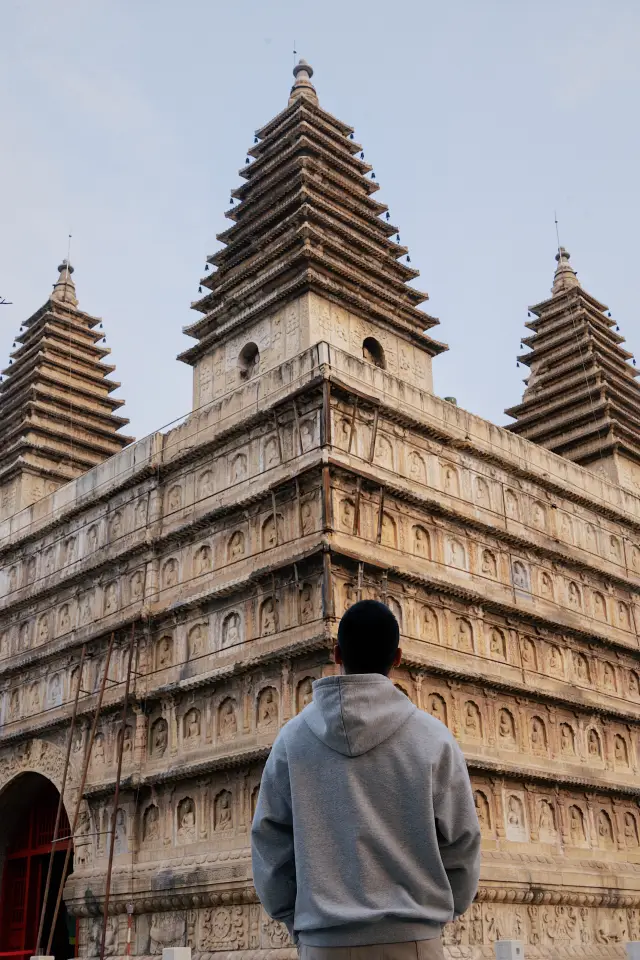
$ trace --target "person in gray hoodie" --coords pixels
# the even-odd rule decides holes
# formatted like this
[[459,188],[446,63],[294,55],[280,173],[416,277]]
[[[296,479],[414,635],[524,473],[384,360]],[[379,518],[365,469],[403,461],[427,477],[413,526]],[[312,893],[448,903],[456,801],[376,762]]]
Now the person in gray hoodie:
[[254,885],[268,916],[285,923],[302,960],[410,960],[436,960],[444,957],[441,941],[442,926],[467,910],[476,894],[480,865],[480,831],[464,756],[445,725],[416,707],[388,678],[391,667],[400,664],[399,627],[387,605],[367,599],[354,604],[341,619],[334,654],[345,673],[313,682],[313,701],[279,731],[264,769],[251,834]]

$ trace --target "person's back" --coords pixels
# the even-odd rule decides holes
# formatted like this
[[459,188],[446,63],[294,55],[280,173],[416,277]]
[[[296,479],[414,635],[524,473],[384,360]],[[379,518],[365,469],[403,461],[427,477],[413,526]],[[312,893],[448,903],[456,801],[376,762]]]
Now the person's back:
[[[336,659],[345,662],[346,675],[323,678],[313,684],[313,702],[283,728],[277,737],[265,769],[252,830],[254,883],[266,911],[286,923],[306,959],[331,957],[335,948],[397,943],[396,951],[385,950],[385,957],[441,957],[440,934],[442,925],[466,910],[475,895],[479,872],[479,828],[466,766],[456,742],[443,724],[418,710],[385,675],[400,658],[397,624],[386,607],[371,600],[353,606],[341,621]],[[368,664],[379,668],[367,673]]]

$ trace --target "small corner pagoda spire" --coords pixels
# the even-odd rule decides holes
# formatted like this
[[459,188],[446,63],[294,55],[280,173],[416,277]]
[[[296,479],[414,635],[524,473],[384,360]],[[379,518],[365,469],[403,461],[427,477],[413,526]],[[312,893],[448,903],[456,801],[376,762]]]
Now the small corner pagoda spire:
[[72,276],[74,269],[68,260],[64,259],[58,267],[59,277],[53,288],[52,299],[60,303],[67,303],[75,307],[79,304],[76,296],[75,285]]
[[554,276],[554,280],[551,292],[555,295],[571,288],[579,286],[579,283],[576,272],[569,264],[570,255],[564,247],[559,247],[558,252],[555,257],[558,264]]
[[108,378],[115,368],[104,361],[111,351],[103,343],[102,320],[79,310],[72,267],[67,258],[58,267],[59,277],[47,302],[24,323],[14,345],[10,363],[2,372],[0,387],[0,519],[22,509],[120,451],[134,439],[118,432],[130,421],[114,413],[125,402],[110,396],[121,384]]
[[589,467],[622,484],[629,485],[629,477],[638,475],[632,485],[640,491],[640,387],[636,381],[638,373],[630,363],[634,356],[622,346],[624,339],[606,307],[584,290],[564,248],[560,247],[556,256],[557,263],[550,298],[529,308],[534,317],[525,324],[533,333],[522,341],[529,351],[517,358],[531,370],[521,403],[504,411],[516,420],[506,428],[579,464]]
[[315,88],[311,82],[311,78],[313,75],[313,69],[304,59],[300,59],[298,63],[293,70],[295,81],[291,89],[289,104],[290,105],[299,97],[304,97],[318,104],[318,98]]
[[[409,284],[420,274],[410,266],[407,247],[401,245],[397,227],[390,222],[387,206],[372,198],[380,185],[350,127],[320,107],[309,64],[301,59],[293,69],[294,81],[286,108],[257,132],[239,174],[246,181],[232,192],[233,206],[225,213],[233,225],[217,237],[225,246],[207,259],[207,271],[199,282],[205,292],[191,307],[204,316],[183,329],[198,342],[180,354],[179,359],[195,367],[233,331],[234,336],[293,301],[304,302],[325,311],[338,308],[418,347],[426,357],[424,368],[430,370],[431,358],[448,348],[425,333],[440,321],[416,308],[429,297]],[[307,342],[312,344],[315,334],[310,333]]]

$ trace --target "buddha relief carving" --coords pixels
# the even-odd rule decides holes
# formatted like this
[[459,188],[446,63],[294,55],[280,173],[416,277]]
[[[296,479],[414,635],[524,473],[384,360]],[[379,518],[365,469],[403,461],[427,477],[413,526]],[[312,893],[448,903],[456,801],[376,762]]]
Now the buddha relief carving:
[[260,610],[260,636],[268,636],[276,633],[276,610],[273,598],[269,597],[262,603]]
[[551,577],[548,573],[543,571],[540,575],[540,592],[542,597],[549,600],[553,600],[554,596],[553,581]]
[[25,650],[30,646],[31,638],[31,632],[30,621],[27,620],[20,625],[18,637],[18,646],[20,650]]
[[223,621],[222,630],[222,648],[233,647],[238,647],[242,640],[241,631],[241,620],[240,615],[234,611],[227,615]]
[[214,804],[214,830],[223,832],[233,829],[233,819],[232,796],[229,791],[223,790],[216,796]]
[[205,627],[201,624],[197,624],[189,630],[187,641],[187,651],[189,659],[194,659],[200,656],[204,653],[205,632]]
[[116,540],[123,535],[124,531],[123,517],[121,511],[116,510],[111,517],[109,525],[109,537],[112,542]]
[[169,514],[174,513],[181,509],[182,505],[182,489],[179,484],[175,484],[168,490],[167,501],[167,513]]
[[597,817],[597,824],[598,840],[599,846],[606,848],[612,847],[614,841],[613,828],[610,816],[605,810],[600,810]]
[[638,826],[636,818],[633,813],[627,811],[624,815],[624,836],[627,847],[637,848],[639,845],[639,841]]
[[241,482],[247,477],[247,460],[246,455],[242,453],[238,453],[233,458],[231,462],[231,483],[236,484]]
[[156,646],[156,654],[155,661],[156,669],[162,669],[171,665],[173,660],[173,638],[166,634],[158,639]]
[[49,631],[48,616],[44,614],[38,618],[37,635],[38,643],[45,643],[49,638]]
[[601,593],[597,591],[593,593],[593,612],[596,619],[606,622],[608,620],[606,602],[604,597]]
[[168,726],[165,718],[158,718],[153,723],[151,728],[150,745],[150,751],[152,758],[157,759],[163,757],[166,751],[168,743]]
[[617,765],[626,767],[629,763],[627,743],[621,735],[617,734],[614,738],[614,756]]
[[578,681],[582,684],[588,684],[590,680],[588,664],[586,659],[582,654],[574,653],[573,661],[574,667],[574,673]]
[[587,550],[593,553],[598,553],[598,541],[596,528],[590,523],[585,523],[585,545]]
[[529,578],[528,571],[524,563],[519,560],[513,560],[512,565],[512,581],[515,588],[528,591],[529,589]]
[[302,502],[300,510],[302,531],[303,535],[306,535],[312,532],[316,529],[316,504],[314,499],[307,499]]
[[630,630],[631,626],[631,620],[628,605],[621,601],[620,600],[617,605],[617,618],[619,627],[624,630]]
[[444,491],[452,496],[456,497],[460,497],[460,484],[458,472],[456,468],[446,464],[442,466],[442,474]]
[[342,588],[343,602],[343,610],[345,611],[357,601],[357,592],[354,584],[350,583],[345,583]]
[[394,548],[397,546],[397,535],[395,522],[389,513],[384,512],[382,517],[381,530],[381,543],[386,546]]
[[63,634],[69,631],[71,627],[71,613],[69,604],[63,604],[59,611],[58,624],[59,633]]
[[434,717],[446,726],[448,716],[446,703],[443,697],[438,694],[434,693],[429,696],[427,701],[428,705],[428,709],[432,716]]
[[473,738],[478,739],[482,739],[482,721],[480,711],[476,703],[472,701],[466,701],[464,708],[464,729],[467,736]]
[[213,494],[214,490],[214,483],[213,472],[210,470],[204,470],[199,476],[197,480],[197,495],[198,499],[203,499]]
[[140,601],[144,595],[144,572],[141,570],[137,570],[130,579],[130,592],[132,601],[135,602]]
[[185,715],[183,723],[183,736],[186,742],[191,745],[195,745],[199,741],[200,737],[201,726],[200,711],[195,708],[191,708]]
[[387,598],[387,606],[393,614],[398,624],[400,630],[402,633],[403,623],[403,616],[401,604],[393,597],[391,596]]
[[635,671],[631,670],[628,674],[628,687],[630,696],[636,699],[640,699],[640,678]]
[[588,754],[590,758],[601,760],[602,758],[602,749],[600,736],[595,729],[591,728],[588,732],[587,739]]
[[515,724],[513,716],[510,711],[505,708],[500,710],[498,720],[498,735],[501,740],[507,743],[515,744],[516,738]]
[[73,563],[77,557],[77,541],[75,536],[70,536],[65,541],[63,547],[63,561],[64,565]]
[[261,691],[258,699],[257,710],[257,727],[260,732],[277,726],[278,720],[278,695],[276,690],[272,686]]
[[431,555],[430,539],[427,531],[424,527],[417,525],[412,528],[412,539],[413,551],[415,555],[430,559]]
[[623,558],[623,554],[621,541],[615,536],[611,535],[609,539],[609,550],[611,559],[617,563],[621,563]]
[[93,602],[92,591],[85,591],[79,595],[79,620],[82,625],[89,623],[92,619],[93,613],[92,608]]
[[211,571],[213,566],[213,558],[211,548],[208,544],[203,544],[195,551],[193,565],[194,576],[198,577]]
[[609,692],[615,692],[617,687],[615,673],[614,669],[611,663],[607,662],[604,662],[603,667],[603,681],[605,690]]
[[341,528],[347,532],[352,533],[354,529],[355,511],[355,506],[352,500],[344,498],[340,501],[339,508],[339,520]]
[[157,841],[159,837],[160,817],[158,807],[152,804],[144,811],[143,820],[143,842],[150,843]]
[[476,475],[474,485],[476,502],[481,506],[485,508],[491,508],[489,487],[487,481],[482,477]]
[[87,532],[87,542],[88,552],[91,553],[95,551],[98,546],[99,535],[98,526],[94,524],[95,525],[90,526]]
[[138,528],[146,526],[148,514],[148,504],[147,497],[143,495],[137,502],[135,506],[135,522],[136,528]]
[[495,658],[506,660],[506,640],[503,632],[498,627],[492,627],[490,633],[490,655]]
[[456,623],[456,645],[458,650],[470,653],[474,652],[473,631],[470,621],[463,617],[458,617]]
[[105,589],[104,596],[104,611],[105,615],[111,614],[117,611],[118,607],[118,591],[117,582],[113,581],[108,583]]
[[494,554],[491,550],[483,549],[481,557],[481,571],[482,575],[493,579],[497,579],[497,562]]
[[127,852],[127,819],[126,814],[123,808],[118,808],[116,815],[114,854],[119,855]]
[[483,791],[477,790],[474,793],[474,802],[480,828],[483,835],[489,834],[492,828],[489,802],[486,795]]
[[315,421],[312,419],[305,419],[300,424],[300,440],[303,452],[307,451],[313,447],[315,443]]
[[455,538],[447,539],[447,556],[449,565],[456,568],[463,569],[467,569],[467,557],[465,548],[461,542]]
[[26,580],[27,584],[31,584],[36,580],[37,572],[37,560],[35,556],[29,558],[27,562],[26,569]]
[[425,462],[422,456],[414,450],[409,455],[409,475],[414,482],[425,484],[427,475]]
[[227,550],[228,561],[233,562],[239,559],[245,555],[245,534],[240,530],[236,530],[229,539]]
[[218,709],[218,734],[221,739],[232,739],[237,733],[236,707],[235,702],[232,698],[226,698],[220,705]]
[[393,448],[389,440],[382,435],[378,434],[375,445],[374,458],[379,465],[389,470],[393,470],[394,466]]
[[556,676],[562,676],[564,672],[563,658],[559,648],[553,644],[550,644],[548,651],[548,669],[550,674]]
[[51,678],[49,684],[49,700],[52,705],[60,705],[62,702],[62,683],[60,675],[56,673]]
[[579,586],[571,580],[568,585],[568,603],[570,607],[576,610],[580,610],[582,607],[582,595]]
[[527,637],[521,639],[521,651],[522,663],[524,667],[530,670],[537,670],[538,668],[536,647],[534,641]]
[[508,797],[506,807],[507,829],[507,836],[516,838],[525,831],[525,822],[524,805],[520,797],[513,794]]
[[512,490],[506,489],[505,492],[505,508],[507,517],[514,520],[519,521],[520,519],[520,505],[518,497]]
[[314,586],[308,583],[303,585],[300,594],[300,615],[303,623],[307,623],[313,621],[316,615],[314,599]]
[[539,808],[538,827],[540,835],[542,839],[547,839],[551,838],[555,839],[556,831],[555,811],[553,806],[548,800],[544,799],[540,801]]
[[546,729],[545,723],[542,718],[538,716],[531,717],[530,730],[530,739],[532,752],[538,755],[546,755],[548,747]]
[[560,726],[560,745],[562,754],[569,756],[575,756],[575,735],[572,727],[567,723],[562,723]]
[[439,643],[440,639],[438,618],[434,610],[427,606],[423,606],[421,612],[421,634],[424,640],[433,643]]
[[309,677],[306,677],[298,684],[296,698],[297,712],[299,712],[311,703],[313,698],[313,687],[312,689],[313,678]]
[[284,527],[284,517],[280,514],[277,515],[277,528],[271,513],[264,522],[262,528],[262,549],[270,549],[285,542]]
[[572,804],[569,808],[569,831],[572,842],[576,844],[583,844],[586,840],[584,821],[584,816],[580,807]]
[[97,733],[94,739],[92,754],[92,765],[97,768],[103,766],[105,761],[104,742],[104,737],[102,733]]
[[264,448],[264,465],[265,471],[279,465],[280,461],[279,451],[277,442],[275,438],[271,438],[266,441]]
[[169,558],[163,565],[162,570],[162,586],[166,589],[171,588],[177,585],[179,581],[179,567],[177,559],[173,558]]
[[184,797],[178,805],[177,816],[177,832],[178,842],[183,844],[196,842],[196,808],[193,799],[189,797]]
[[533,500],[531,511],[531,517],[533,526],[540,530],[546,530],[547,524],[547,517],[546,508],[538,501]]

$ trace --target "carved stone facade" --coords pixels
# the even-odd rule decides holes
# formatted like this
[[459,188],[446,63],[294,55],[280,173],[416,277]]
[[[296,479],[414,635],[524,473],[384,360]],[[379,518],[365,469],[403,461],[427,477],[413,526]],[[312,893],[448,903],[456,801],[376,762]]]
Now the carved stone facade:
[[[361,596],[387,601],[401,625],[404,662],[392,679],[417,705],[449,725],[468,758],[483,835],[483,868],[477,903],[445,932],[447,957],[490,958],[496,938],[524,939],[530,960],[624,956],[623,941],[640,938],[640,658],[638,650],[640,575],[640,498],[604,478],[433,396],[429,372],[436,342],[376,314],[368,319],[333,296],[308,289],[271,308],[272,287],[265,291],[264,318],[228,319],[228,333],[205,319],[193,357],[196,409],[176,430],[147,437],[0,525],[0,790],[25,771],[40,772],[59,787],[81,645],[88,645],[65,804],[71,817],[110,635],[116,638],[75,841],[74,870],[64,894],[68,909],[79,918],[81,957],[98,953],[129,636],[135,628],[136,656],[129,720],[122,739],[123,760],[106,954],[123,955],[128,934],[127,903],[133,903],[132,954],[158,957],[164,947],[190,945],[197,957],[283,960],[297,956],[284,929],[264,916],[252,889],[249,835],[262,766],[278,728],[310,701],[312,680],[336,671],[330,655],[341,613]],[[349,131],[314,104],[304,71],[279,124],[317,122],[352,148]]]

